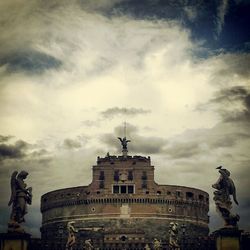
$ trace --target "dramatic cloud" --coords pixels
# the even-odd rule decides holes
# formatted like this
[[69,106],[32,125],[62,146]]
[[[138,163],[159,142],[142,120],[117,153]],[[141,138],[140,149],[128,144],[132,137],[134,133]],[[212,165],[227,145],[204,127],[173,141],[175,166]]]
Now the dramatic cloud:
[[25,142],[21,140],[18,140],[14,145],[12,144],[3,144],[5,143],[0,144],[0,160],[2,160],[8,158],[21,158],[25,156],[25,152],[28,147],[28,143]]
[[113,118],[113,117],[118,115],[131,116],[135,116],[141,114],[145,114],[150,113],[150,110],[147,110],[135,108],[125,108],[113,107],[115,108],[110,108],[100,113],[106,118]]
[[[249,130],[250,94],[250,56],[248,51],[235,51],[235,48],[245,48],[249,35],[247,5],[244,1],[172,1],[92,0],[84,1],[48,0],[28,1],[8,0],[0,2],[0,112],[1,116],[0,131],[0,157],[1,163],[0,174],[0,204],[7,204],[9,197],[9,179],[12,171],[25,169],[30,173],[27,183],[34,189],[34,200],[30,212],[29,228],[37,234],[41,223],[38,213],[41,195],[52,190],[73,186],[88,185],[91,181],[91,166],[95,164],[97,155],[104,156],[108,152],[112,155],[121,155],[121,146],[117,137],[125,136],[132,141],[128,145],[129,154],[151,156],[152,163],[155,167],[155,178],[158,183],[198,187],[210,193],[211,232],[217,228],[219,219],[215,211],[212,198],[213,192],[211,185],[219,178],[215,167],[222,165],[229,169],[235,182],[240,205],[237,211],[242,217],[240,226],[249,231],[249,161],[250,134]],[[0,221],[1,231],[6,231],[6,222]],[[7,206],[1,208],[1,214],[8,214]],[[231,43],[230,52],[226,49]],[[126,120],[126,130],[123,124]]]
[[28,73],[41,73],[48,69],[54,68],[58,68],[61,64],[61,62],[55,58],[51,56],[37,51],[33,51],[23,52],[16,51],[11,54],[4,56],[0,59],[0,67],[2,66],[6,66],[6,70],[11,72],[14,71],[14,72],[19,71],[24,71]]
[[215,95],[209,102],[199,106],[198,109],[203,110],[204,108],[207,109],[213,109],[218,113],[219,113],[223,120],[223,121],[228,122],[244,122],[248,123],[250,120],[250,85],[248,86],[236,86],[228,88],[223,88],[215,94]]

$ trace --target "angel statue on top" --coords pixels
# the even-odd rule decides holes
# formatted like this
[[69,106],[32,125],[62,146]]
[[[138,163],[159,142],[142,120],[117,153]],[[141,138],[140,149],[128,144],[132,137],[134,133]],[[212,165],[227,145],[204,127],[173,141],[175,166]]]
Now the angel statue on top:
[[236,196],[236,189],[234,183],[230,177],[230,172],[226,169],[225,169],[221,166],[215,168],[219,170],[220,175],[216,183],[211,186],[215,189],[214,194],[214,198],[213,198],[215,202],[216,208],[218,212],[224,220],[226,228],[227,227],[237,227],[237,223],[241,217],[237,214],[233,214],[230,210],[232,209],[232,204],[230,196],[232,195],[234,201],[238,206],[238,202]]
[[16,231],[25,232],[20,228],[20,223],[25,222],[24,216],[27,214],[27,204],[31,205],[32,201],[32,188],[30,187],[27,188],[27,184],[23,181],[27,178],[29,172],[23,171],[21,171],[18,175],[18,171],[14,171],[11,176],[11,182],[10,180],[11,188],[11,196],[9,201],[8,206],[12,205],[12,209],[10,217],[10,221],[8,224],[8,231]]
[[132,141],[126,139],[126,137],[122,138],[118,137],[118,138],[120,141],[123,148],[123,150],[127,150],[127,143]]

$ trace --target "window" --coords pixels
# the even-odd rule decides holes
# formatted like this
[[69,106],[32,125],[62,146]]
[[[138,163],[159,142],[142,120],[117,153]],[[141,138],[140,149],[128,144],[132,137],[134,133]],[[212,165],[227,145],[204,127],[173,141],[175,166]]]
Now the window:
[[180,191],[176,191],[176,195],[177,197],[181,197],[181,192]]
[[133,185],[129,185],[128,188],[128,194],[133,194],[134,192],[134,186]]
[[203,195],[199,195],[199,200],[202,201],[204,200],[204,196]]
[[189,199],[193,199],[194,194],[191,192],[186,192],[186,198]]
[[131,181],[133,180],[133,172],[132,171],[128,171],[128,180]]
[[117,169],[114,173],[114,181],[118,181],[117,182],[119,181],[119,171]]
[[104,181],[100,181],[99,186],[100,189],[103,189],[104,187]]
[[134,194],[134,185],[113,185],[113,193],[116,194]]
[[128,193],[126,191],[126,187],[127,186],[123,185],[121,187],[120,185],[121,191],[122,194]]
[[142,184],[142,188],[145,189],[147,188],[147,181],[143,180]]
[[113,193],[119,193],[119,186],[118,185],[114,185],[113,188]]
[[142,175],[141,179],[142,177],[142,180],[147,180],[147,175],[146,171],[143,171]]
[[105,179],[104,172],[105,171],[100,171],[99,180],[104,180]]

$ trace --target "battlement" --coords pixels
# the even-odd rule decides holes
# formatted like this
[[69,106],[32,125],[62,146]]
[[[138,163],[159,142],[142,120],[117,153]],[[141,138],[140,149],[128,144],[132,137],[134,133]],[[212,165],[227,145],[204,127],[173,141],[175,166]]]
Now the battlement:
[[132,156],[129,155],[125,157],[124,156],[108,155],[104,157],[97,157],[97,163],[98,165],[103,164],[112,163],[118,162],[116,163],[121,162],[127,161],[128,162],[132,162],[132,164],[135,164],[137,162],[147,162],[150,166],[151,162],[150,156],[146,157],[142,156],[136,156],[138,155]]

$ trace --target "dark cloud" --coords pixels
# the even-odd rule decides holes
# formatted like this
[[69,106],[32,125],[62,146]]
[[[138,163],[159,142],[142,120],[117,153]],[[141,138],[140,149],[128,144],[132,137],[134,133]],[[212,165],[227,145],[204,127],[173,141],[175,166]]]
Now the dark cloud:
[[64,148],[68,149],[81,148],[82,146],[82,144],[78,141],[80,140],[75,140],[67,138],[67,139],[64,140],[63,145]]
[[106,118],[113,118],[115,116],[124,115],[131,116],[135,116],[141,114],[146,114],[151,112],[150,110],[146,110],[137,108],[125,108],[113,107],[115,108],[110,108],[106,110],[101,112],[102,116]]
[[0,135],[0,143],[6,142],[10,140],[10,139],[14,137],[12,136],[6,136]]
[[216,85],[221,83],[222,78],[228,79],[230,80],[236,76],[237,76],[239,80],[247,80],[250,76],[250,54],[248,53],[222,53],[216,57],[215,58],[219,60],[222,59],[223,61],[222,65],[220,65],[214,74],[212,83],[214,82]]
[[[245,87],[241,86],[236,86],[234,87],[220,90],[216,95],[216,97],[211,100],[211,103],[215,103],[220,104],[218,108],[219,112],[222,116],[225,122],[250,122],[250,90]],[[228,110],[228,107],[232,107],[230,108]]]
[[197,105],[197,111],[209,111],[213,110],[219,114],[223,122],[227,122],[228,123],[233,122],[238,123],[240,122],[245,124],[246,127],[250,120],[250,86],[245,85],[239,86],[226,87],[220,89],[219,91],[215,92],[214,97],[210,99],[207,103]]
[[5,143],[0,144],[0,160],[9,159],[10,159],[14,158],[15,159],[24,157],[26,155],[25,152],[29,145],[28,143],[21,140],[19,140],[14,144],[3,144]]
[[62,64],[62,62],[58,59],[52,56],[38,51],[31,50],[29,51],[24,51],[26,52],[19,51],[13,52],[9,54],[5,55],[1,55],[0,60],[0,66],[6,65],[7,69],[7,70],[11,72],[22,71],[29,73],[42,73],[47,70],[50,69],[55,69],[59,68]]
[[234,136],[229,136],[225,137],[219,138],[218,139],[211,143],[211,147],[214,148],[230,147],[234,145],[235,145],[236,141],[238,137]]
[[171,158],[175,159],[186,158],[192,158],[196,155],[197,155],[201,154],[203,150],[200,145],[199,142],[193,141],[194,142],[182,143],[175,143],[166,148],[166,155]]

